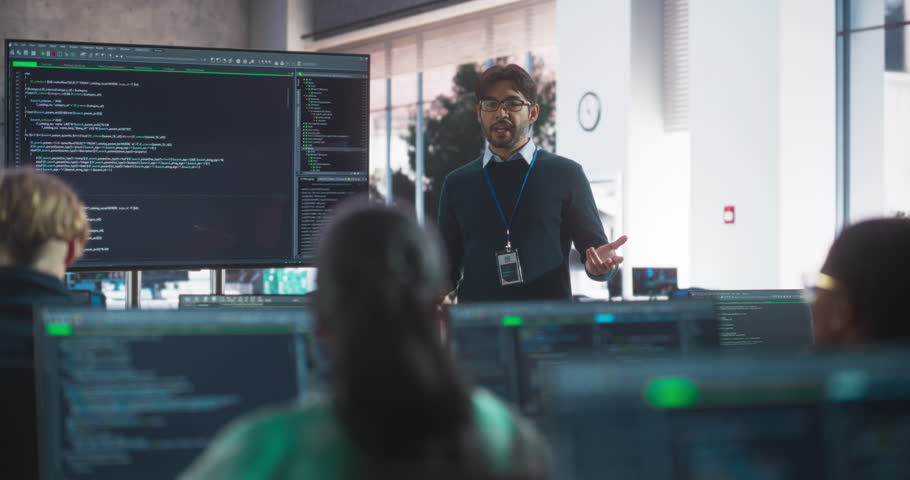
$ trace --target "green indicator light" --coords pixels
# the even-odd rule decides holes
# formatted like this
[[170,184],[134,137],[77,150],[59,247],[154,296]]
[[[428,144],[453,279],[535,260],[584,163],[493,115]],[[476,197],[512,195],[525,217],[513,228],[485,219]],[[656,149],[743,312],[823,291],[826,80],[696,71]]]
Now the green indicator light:
[[507,316],[502,318],[502,326],[521,326],[523,323],[523,318],[519,316]]
[[70,336],[73,332],[72,325],[65,323],[50,323],[45,326],[48,336]]
[[662,377],[654,379],[646,386],[644,391],[645,399],[650,406],[660,409],[678,409],[690,407],[697,403],[699,395],[699,390],[696,384],[686,377]]
[[13,67],[36,67],[38,66],[37,62],[31,61],[13,61],[12,64]]

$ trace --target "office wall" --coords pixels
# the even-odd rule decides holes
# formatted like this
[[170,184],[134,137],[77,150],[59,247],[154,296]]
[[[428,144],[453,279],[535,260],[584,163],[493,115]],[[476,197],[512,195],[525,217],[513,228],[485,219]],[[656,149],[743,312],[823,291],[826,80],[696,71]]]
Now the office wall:
[[[77,41],[219,47],[224,48],[246,48],[249,44],[249,7],[256,0],[158,0],[154,1],[138,0],[109,1],[105,0],[1,0],[0,5],[0,37],[44,40]],[[0,116],[0,144],[5,145],[6,107],[4,102]],[[0,164],[5,163],[5,147],[0,154]],[[5,79],[0,79],[0,91],[5,91]],[[0,61],[5,64],[5,52],[1,52]]]
[[[834,236],[836,208],[835,188],[836,154],[834,1],[812,0],[797,2],[756,0],[691,0],[690,82],[692,189],[692,285],[714,288],[800,288],[804,275],[818,269]],[[725,204],[736,207],[736,224],[723,225],[722,214]]]
[[253,6],[250,10],[249,33],[249,47],[254,49],[275,50],[282,50],[287,49],[289,20],[288,19],[289,0],[253,0]]
[[[624,292],[631,292],[631,266],[675,267],[679,269],[680,285],[688,285],[689,265],[689,135],[685,132],[668,132],[664,130],[662,96],[663,64],[663,27],[662,0],[610,0],[596,3],[564,1],[557,2],[560,61],[557,79],[557,146],[559,153],[582,163],[591,182],[612,181],[622,183],[616,188],[623,193],[616,214],[616,235],[627,234],[631,241],[621,250],[625,258]],[[594,91],[601,98],[602,110],[600,124],[591,132],[583,130],[578,121],[578,101],[586,91]]]
[[[624,173],[629,152],[629,114],[631,67],[631,11],[630,0],[608,0],[589,2],[557,0],[556,6],[557,44],[559,48],[559,64],[556,74],[556,153],[575,160],[582,165],[592,185],[598,209],[610,215],[607,234],[612,237],[629,233],[625,221],[627,210]],[[586,92],[592,92],[599,97],[601,107],[600,120],[592,131],[584,130],[579,122],[579,102]],[[605,284],[590,280],[579,265],[572,264],[572,293],[598,298],[606,296]],[[630,244],[621,251],[628,258],[633,248]],[[623,282],[627,283],[631,275],[623,275]],[[614,198],[608,198],[608,192],[613,192]]]
[[[631,15],[630,0],[604,0],[596,2],[585,2],[570,0],[557,0],[557,43],[559,50],[559,61],[556,76],[556,153],[581,163],[592,185],[598,208],[611,216],[613,237],[627,233],[625,191],[625,171],[628,154],[629,130]],[[600,98],[601,110],[599,122],[592,131],[583,130],[579,122],[579,101],[586,92],[592,92]],[[588,279],[581,268],[576,267],[571,272],[573,293],[597,297],[606,296],[605,285]],[[618,202],[608,197],[607,192],[613,192],[620,197]],[[628,257],[631,245],[621,251]],[[631,274],[622,277],[627,284]]]
[[[633,0],[631,4],[631,85],[629,111],[629,141],[627,165],[626,226],[631,239],[626,253],[630,258],[627,268],[634,267],[674,267],[678,269],[679,285],[684,287],[690,284],[689,274],[690,216],[688,200],[690,192],[689,133],[684,131],[667,132],[664,127],[663,90],[663,0]],[[631,292],[631,274],[624,277],[625,292]]]
[[835,235],[836,213],[836,54],[834,39],[835,23],[835,2],[827,0],[802,0],[797,2],[781,0],[779,10],[780,27],[779,100],[779,182],[780,188],[778,249],[780,253],[777,288],[801,288],[805,277],[819,270]]
[[[556,76],[556,99],[557,153],[577,161],[583,165],[589,180],[596,181],[611,179],[624,168],[627,156],[629,94],[630,88],[630,24],[631,13],[630,0],[604,0],[593,2],[563,0],[557,2],[557,42],[559,50],[559,64]],[[600,122],[593,131],[585,131],[578,123],[578,106],[582,95],[590,91],[598,95],[602,105]]]
[[251,0],[250,15],[249,47],[255,49],[305,51],[315,40],[310,35],[314,32],[313,9],[315,0]]
[[[700,287],[733,289],[746,288],[772,288],[778,284],[780,247],[778,213],[780,209],[779,158],[779,106],[780,44],[779,2],[764,0],[690,0],[690,123],[691,145],[691,284]],[[727,226],[722,219],[723,209],[727,204],[736,208],[736,224]]]

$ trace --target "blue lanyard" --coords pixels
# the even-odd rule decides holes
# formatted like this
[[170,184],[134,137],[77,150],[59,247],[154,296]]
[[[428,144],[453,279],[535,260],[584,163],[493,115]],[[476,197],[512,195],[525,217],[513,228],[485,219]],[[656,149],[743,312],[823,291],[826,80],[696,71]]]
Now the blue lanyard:
[[486,167],[482,169],[502,221],[506,229],[506,249],[511,251],[511,243],[510,226],[513,220],[527,183],[529,176],[538,156],[539,149],[535,149],[533,157],[523,181],[512,211],[511,216],[507,220]]

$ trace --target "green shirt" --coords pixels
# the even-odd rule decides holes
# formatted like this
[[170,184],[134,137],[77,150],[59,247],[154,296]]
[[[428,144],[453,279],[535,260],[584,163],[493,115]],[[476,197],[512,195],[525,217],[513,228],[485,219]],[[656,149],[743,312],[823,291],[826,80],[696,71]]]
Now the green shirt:
[[[205,452],[180,479],[187,480],[317,479],[322,480],[348,479],[361,476],[367,467],[367,461],[346,436],[332,412],[329,398],[323,395],[311,395],[306,399],[288,406],[270,409],[235,421],[216,437]],[[476,426],[474,434],[480,451],[484,452],[491,473],[508,474],[516,473],[531,478],[544,478],[548,467],[548,454],[542,441],[527,421],[512,414],[508,407],[485,390],[478,389],[471,395]],[[390,432],[390,439],[394,437],[395,432]]]

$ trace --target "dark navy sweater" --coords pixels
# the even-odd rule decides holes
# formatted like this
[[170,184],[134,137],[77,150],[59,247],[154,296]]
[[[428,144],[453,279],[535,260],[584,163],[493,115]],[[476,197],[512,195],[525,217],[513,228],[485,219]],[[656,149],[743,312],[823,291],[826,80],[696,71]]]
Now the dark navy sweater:
[[4,425],[0,437],[0,450],[12,460],[5,463],[2,478],[38,478],[38,460],[35,379],[33,363],[33,309],[40,305],[70,305],[75,303],[62,281],[52,276],[24,267],[0,267],[0,382],[8,395],[4,395],[0,401],[0,425]]
[[[441,193],[438,227],[448,253],[452,286],[457,286],[458,301],[489,301],[571,299],[568,259],[570,246],[573,241],[584,262],[584,252],[590,247],[599,247],[607,242],[588,181],[581,166],[574,161],[540,150],[511,226],[512,245],[518,249],[525,283],[518,285],[500,286],[495,252],[503,249],[506,241],[505,229],[484,176],[481,157],[452,172],[446,177]],[[490,162],[487,167],[506,217],[510,215],[529,165],[525,160],[517,159],[503,163]],[[609,275],[594,277],[594,280],[606,280]]]

